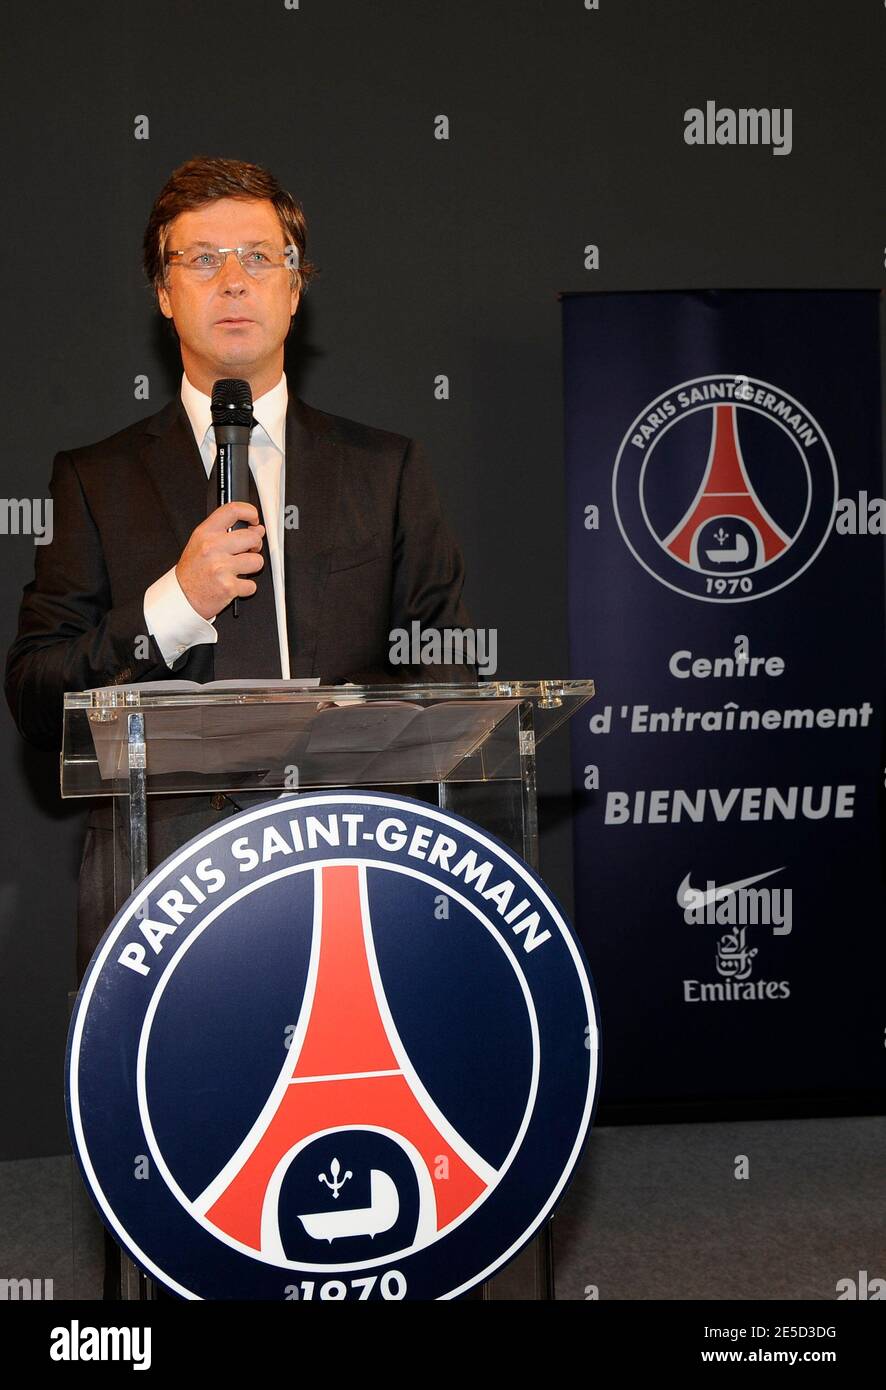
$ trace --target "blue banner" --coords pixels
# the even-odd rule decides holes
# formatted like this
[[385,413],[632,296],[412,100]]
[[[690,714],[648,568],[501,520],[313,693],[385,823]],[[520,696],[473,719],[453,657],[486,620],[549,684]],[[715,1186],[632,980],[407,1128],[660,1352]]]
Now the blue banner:
[[881,448],[879,297],[877,292],[716,291],[569,295],[563,299],[572,674],[595,677],[598,695],[574,725],[576,922],[598,986],[602,1020],[602,1106],[655,1107],[732,1102],[869,1103],[884,1081],[884,892],[881,840],[885,504]]

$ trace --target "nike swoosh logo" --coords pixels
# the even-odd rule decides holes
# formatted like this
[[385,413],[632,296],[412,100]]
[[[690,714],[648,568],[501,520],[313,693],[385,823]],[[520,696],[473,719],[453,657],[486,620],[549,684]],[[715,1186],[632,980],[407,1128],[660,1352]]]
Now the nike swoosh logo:
[[680,908],[697,910],[725,897],[738,890],[752,885],[782,871],[784,866],[765,873],[706,890],[692,888],[690,882],[691,874],[687,874],[677,890],[677,901]]

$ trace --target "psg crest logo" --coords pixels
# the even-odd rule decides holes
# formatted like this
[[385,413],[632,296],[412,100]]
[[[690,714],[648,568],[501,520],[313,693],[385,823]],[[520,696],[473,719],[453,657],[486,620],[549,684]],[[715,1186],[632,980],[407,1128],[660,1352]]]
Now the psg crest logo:
[[404,796],[339,790],[291,796],[236,815],[186,844],[146,879],[110,924],[81,986],[67,1044],[66,1100],[71,1137],[87,1187],[114,1238],[146,1272],[182,1299],[432,1300],[456,1298],[495,1273],[535,1235],[565,1190],[590,1128],[599,1079],[599,1033],[594,992],[580,948],[559,906],[532,870],[498,840],[460,817]]
[[805,406],[774,385],[746,376],[710,375],[677,385],[646,406],[622,439],[613,475],[613,506],[623,538],[639,563],[665,586],[701,601],[735,603],[761,598],[791,583],[814,561],[832,528],[838,497],[838,478],[832,451],[824,432]]

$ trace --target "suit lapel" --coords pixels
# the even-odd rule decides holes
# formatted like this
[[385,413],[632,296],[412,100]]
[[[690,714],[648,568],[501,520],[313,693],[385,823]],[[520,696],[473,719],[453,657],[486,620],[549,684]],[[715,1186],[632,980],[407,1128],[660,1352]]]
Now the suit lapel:
[[163,409],[146,422],[147,438],[144,451],[144,466],[151,480],[168,523],[179,544],[179,551],[183,550],[193,530],[206,517],[207,497],[207,478],[201,455],[179,393]]
[[284,574],[290,666],[293,677],[321,674],[314,669],[323,598],[335,536],[342,471],[341,455],[331,418],[306,405],[290,389],[286,422],[285,517],[284,534]]

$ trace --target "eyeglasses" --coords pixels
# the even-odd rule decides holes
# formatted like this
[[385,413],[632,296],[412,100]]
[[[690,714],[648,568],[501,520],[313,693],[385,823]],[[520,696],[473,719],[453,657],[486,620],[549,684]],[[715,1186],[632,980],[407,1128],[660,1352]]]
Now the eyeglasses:
[[216,248],[197,245],[167,253],[167,263],[180,265],[195,278],[201,280],[211,280],[219,273],[229,254],[235,254],[242,268],[253,278],[261,278],[280,268],[298,269],[297,249],[291,248],[294,264],[290,264],[289,254],[274,247],[269,243],[260,243],[249,246],[233,248]]

